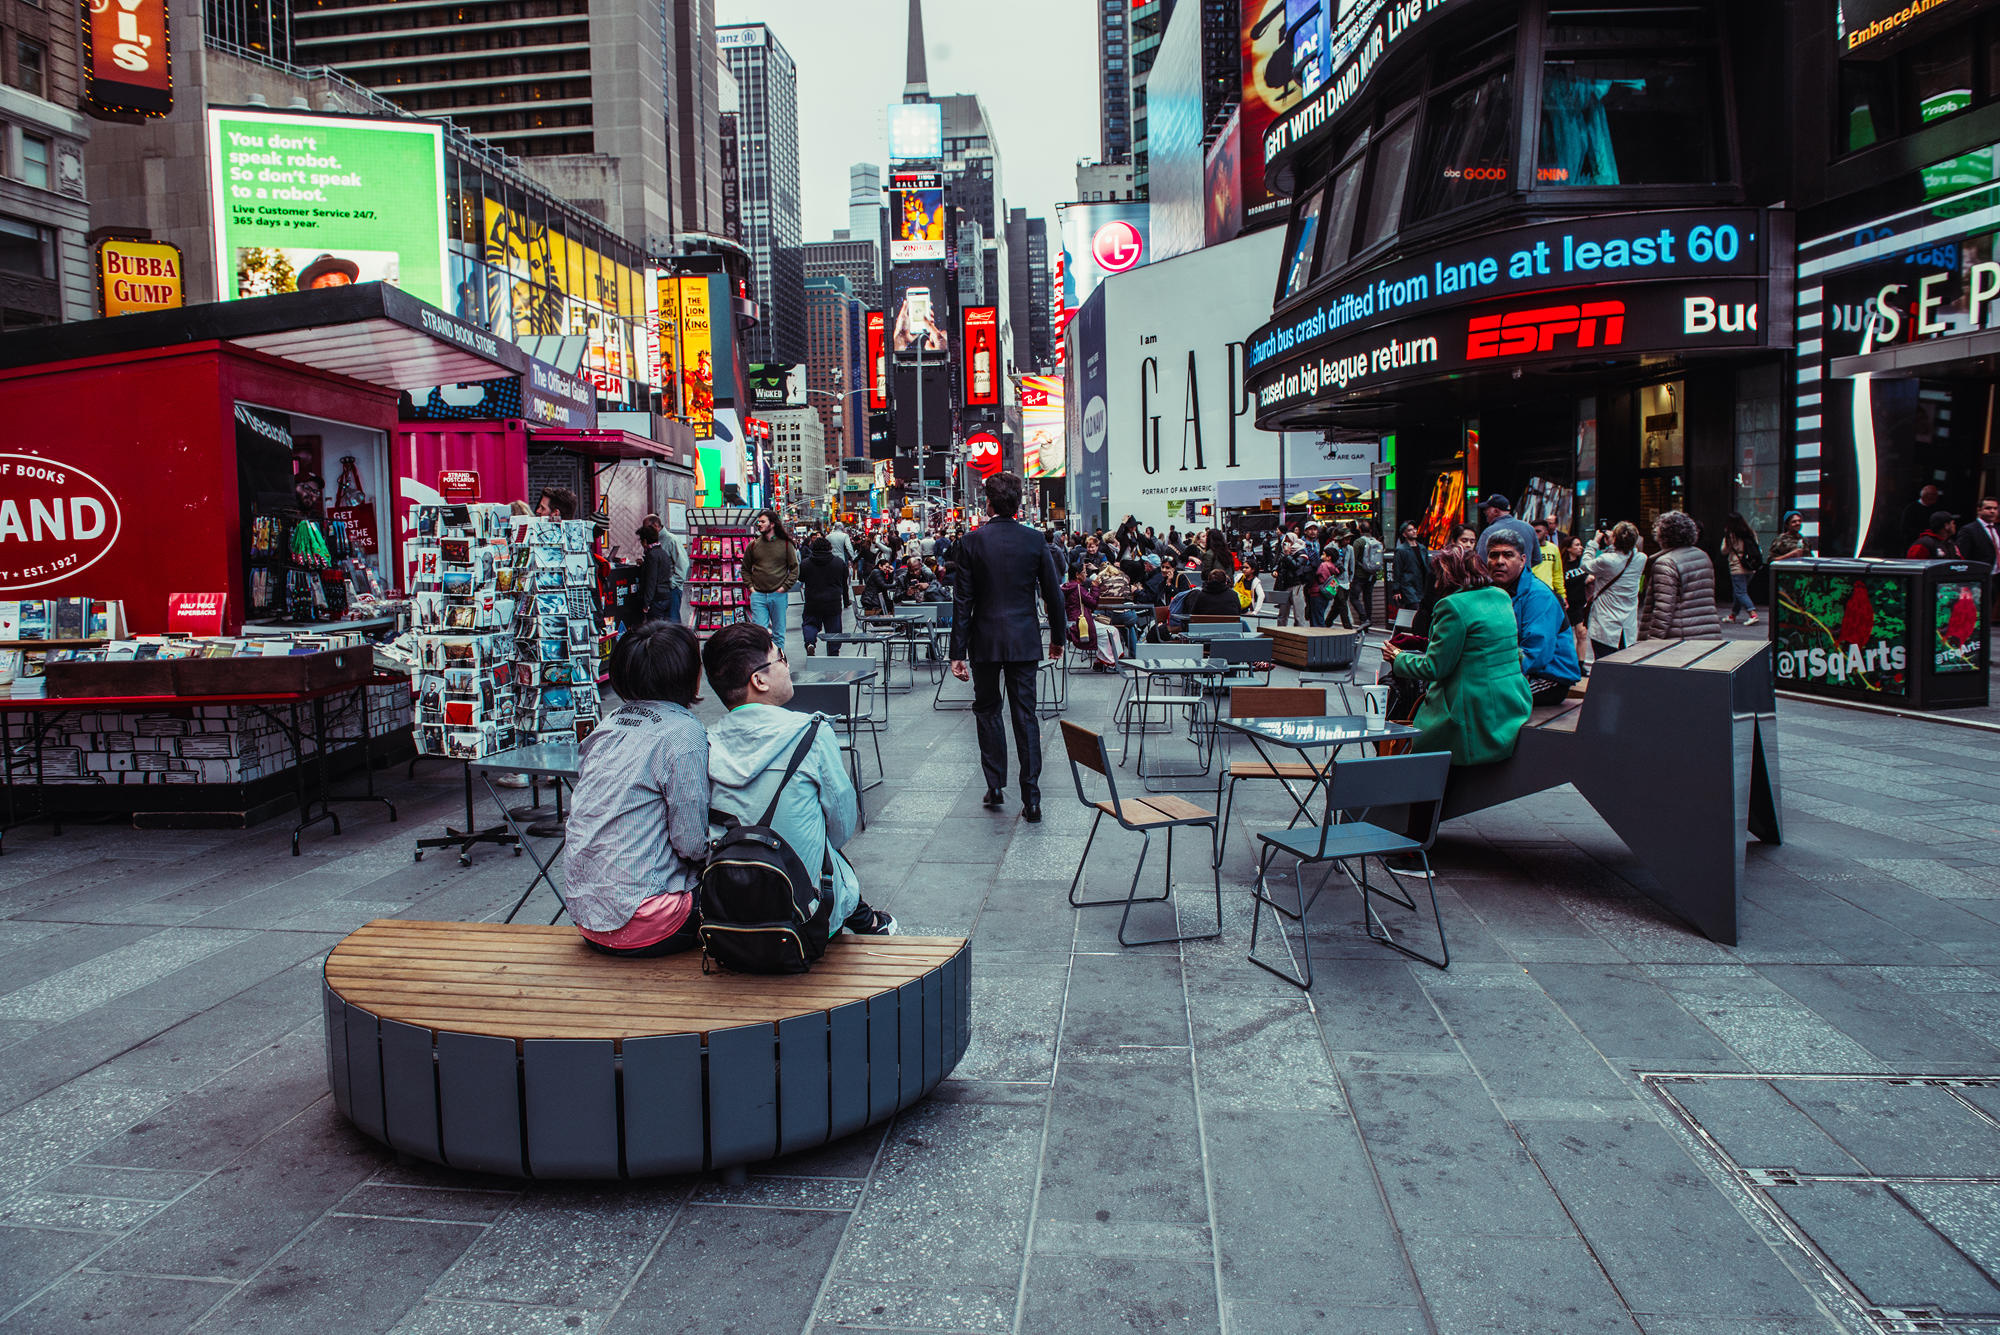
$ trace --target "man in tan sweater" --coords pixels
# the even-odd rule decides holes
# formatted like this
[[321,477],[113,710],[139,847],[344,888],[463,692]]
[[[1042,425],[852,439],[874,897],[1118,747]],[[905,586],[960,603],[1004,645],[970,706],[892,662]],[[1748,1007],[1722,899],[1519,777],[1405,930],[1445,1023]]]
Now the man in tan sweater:
[[788,592],[799,576],[799,558],[797,550],[774,509],[759,512],[755,522],[757,534],[745,554],[743,574],[750,586],[751,620],[769,630],[775,642],[781,647],[785,642]]

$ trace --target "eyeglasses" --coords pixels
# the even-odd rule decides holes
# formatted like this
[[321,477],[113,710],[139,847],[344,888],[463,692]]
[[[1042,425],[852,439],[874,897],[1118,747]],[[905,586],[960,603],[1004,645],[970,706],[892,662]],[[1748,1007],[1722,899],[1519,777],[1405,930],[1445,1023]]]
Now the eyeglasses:
[[776,651],[776,658],[766,662],[760,670],[767,671],[781,663],[788,665],[788,658],[783,650],[779,647]]

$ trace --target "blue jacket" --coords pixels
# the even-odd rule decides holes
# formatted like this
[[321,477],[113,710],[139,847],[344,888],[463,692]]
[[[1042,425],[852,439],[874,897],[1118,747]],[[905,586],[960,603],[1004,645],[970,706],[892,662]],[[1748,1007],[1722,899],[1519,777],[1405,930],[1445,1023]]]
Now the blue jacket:
[[1525,569],[1513,592],[1513,607],[1518,629],[1523,672],[1526,676],[1573,682],[1582,676],[1572,633],[1562,603],[1543,581]]

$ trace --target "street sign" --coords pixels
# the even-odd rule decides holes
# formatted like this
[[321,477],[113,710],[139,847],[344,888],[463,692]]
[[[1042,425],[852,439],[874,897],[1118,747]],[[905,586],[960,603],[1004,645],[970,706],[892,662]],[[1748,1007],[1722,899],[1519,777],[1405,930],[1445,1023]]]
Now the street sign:
[[1369,477],[1378,478],[1389,476],[1395,471],[1393,463],[1379,462],[1371,463]]

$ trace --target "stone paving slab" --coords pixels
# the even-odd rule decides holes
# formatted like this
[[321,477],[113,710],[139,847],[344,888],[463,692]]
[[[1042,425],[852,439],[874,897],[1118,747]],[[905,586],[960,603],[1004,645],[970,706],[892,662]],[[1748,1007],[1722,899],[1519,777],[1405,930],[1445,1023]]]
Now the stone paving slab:
[[[458,771],[434,761],[381,778],[405,817],[312,832],[294,861],[282,822],[248,831],[15,830],[0,861],[0,1335],[21,1331],[614,1332],[1299,1332],[1615,1331],[1665,1335],[1874,1331],[1865,1311],[1774,1226],[1732,1164],[1860,1178],[1795,1187],[1800,1227],[1853,1261],[1866,1293],[1979,1302],[2000,1264],[2000,1189],[1977,1181],[1883,1181],[1869,1175],[2000,1162],[2000,1089],[1971,1088],[1944,1114],[1904,1086],[1826,1087],[1798,1076],[2000,1073],[2000,795],[2000,736],[1786,701],[1781,705],[1788,844],[1749,847],[1740,946],[1708,943],[1636,891],[1637,863],[1571,791],[1550,792],[1447,826],[1436,855],[1453,968],[1441,974],[1367,940],[1351,893],[1330,889],[1308,921],[1319,982],[1305,995],[1246,962],[1257,832],[1287,819],[1283,794],[1240,791],[1225,866],[1221,941],[1121,949],[1115,908],[1071,910],[1064,899],[1089,826],[1049,723],[1042,825],[983,810],[972,719],[897,694],[869,827],[849,848],[870,898],[912,929],[968,933],[974,941],[972,1044],[950,1081],[889,1125],[760,1167],[740,1186],[700,1177],[634,1184],[524,1183],[398,1160],[332,1111],[320,1048],[317,961],[342,932],[371,917],[497,919],[533,873],[528,861],[491,850],[414,862],[409,841],[458,816]],[[1139,932],[1212,921],[1209,872],[1195,840],[1175,850],[1174,903],[1133,914]],[[1085,894],[1123,894],[1140,841],[1111,829],[1093,846]],[[1073,677],[1068,718],[1107,727],[1115,683]],[[557,906],[540,892],[522,917],[545,922]],[[1656,1092],[1670,1087],[1707,1142]]]

